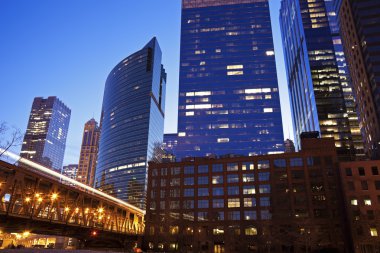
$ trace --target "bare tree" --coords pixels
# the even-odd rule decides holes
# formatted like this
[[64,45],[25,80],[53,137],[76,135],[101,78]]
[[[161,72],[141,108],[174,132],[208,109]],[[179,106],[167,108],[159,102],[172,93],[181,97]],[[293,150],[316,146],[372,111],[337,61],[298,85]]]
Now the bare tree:
[[2,121],[1,123],[0,121],[0,157],[11,148],[19,146],[22,144],[23,136],[23,135],[20,130],[14,127],[9,127],[6,122]]

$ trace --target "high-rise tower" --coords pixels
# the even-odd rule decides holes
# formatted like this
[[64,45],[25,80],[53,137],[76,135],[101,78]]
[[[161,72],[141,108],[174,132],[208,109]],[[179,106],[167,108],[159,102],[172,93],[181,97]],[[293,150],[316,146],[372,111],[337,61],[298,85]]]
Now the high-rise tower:
[[326,0],[316,0],[311,3],[306,0],[283,0],[281,4],[280,19],[289,89],[295,135],[295,144],[299,149],[300,143],[300,133],[311,131],[320,131],[322,137],[334,137],[340,159],[349,159],[363,155],[363,143],[359,128],[352,88],[349,80],[343,52],[335,19],[329,15],[329,10],[333,11],[333,2]]
[[152,156],[155,145],[162,143],[163,139],[164,119],[166,74],[161,62],[162,54],[157,39],[153,38],[144,48],[129,56],[116,65],[109,75],[106,82],[103,101],[101,125],[101,133],[95,181],[96,187],[109,194],[144,209],[145,205],[147,170],[148,162]]
[[85,123],[84,129],[80,157],[76,179],[78,181],[93,187],[94,183],[95,173],[97,160],[99,139],[100,135],[100,129],[94,118]]
[[234,154],[249,155],[275,153],[283,151],[283,134],[279,95],[268,0],[182,0],[182,9],[179,92],[178,129],[178,145],[175,151],[176,157]]
[[71,110],[62,102],[56,97],[52,96],[45,99],[41,97],[37,97],[34,99],[29,119],[28,124],[21,151],[21,157],[25,158],[61,172],[64,156],[67,136],[71,113]]

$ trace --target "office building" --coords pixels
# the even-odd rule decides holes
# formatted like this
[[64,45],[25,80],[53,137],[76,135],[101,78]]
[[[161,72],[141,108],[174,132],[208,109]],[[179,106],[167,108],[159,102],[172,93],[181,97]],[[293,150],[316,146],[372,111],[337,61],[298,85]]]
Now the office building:
[[103,102],[101,124],[101,133],[99,145],[98,162],[95,177],[95,186],[103,191],[140,208],[145,209],[146,186],[148,161],[152,158],[154,147],[163,141],[165,99],[166,74],[161,62],[162,54],[157,39],[153,38],[149,43],[140,50],[124,59],[112,69],[106,81]]
[[346,162],[340,164],[340,170],[347,217],[347,222],[349,225],[351,246],[353,250],[350,252],[361,253],[372,253],[379,252],[380,248],[380,173],[379,175],[380,164],[380,160],[374,160],[372,161],[364,161]]
[[47,98],[37,97],[34,99],[29,119],[20,154],[24,158],[48,167],[59,172],[61,172],[64,156],[67,136],[71,113],[71,110],[62,102],[56,97],[52,96]]
[[80,156],[78,171],[76,179],[77,181],[93,187],[94,183],[97,160],[98,150],[99,146],[100,130],[96,121],[92,117],[92,119],[85,123],[82,142]]
[[284,47],[284,51],[293,121],[296,137],[295,144],[298,149],[300,145],[300,133],[308,131],[319,131],[322,137],[333,137],[341,160],[347,160],[361,158],[364,152],[363,147],[363,142],[359,127],[358,118],[355,106],[355,101],[347,70],[337,27],[337,21],[331,13],[334,9],[333,2],[325,0],[316,0],[311,3],[305,0],[285,0],[281,1],[280,19],[281,29]]
[[66,166],[63,166],[62,171],[62,175],[63,175],[75,180],[77,176],[78,168],[78,164],[70,164]]
[[169,134],[164,134],[163,141],[163,149],[164,149],[166,153],[170,154],[174,154],[175,151],[178,144],[178,134],[176,133],[173,133]]
[[339,186],[339,173],[336,150],[333,139],[303,138],[302,143],[303,150],[298,152],[268,155],[224,158],[198,158],[172,163],[150,163],[148,173],[148,189],[146,222],[144,250],[160,251],[225,253],[239,252],[342,252],[346,250],[343,202]]
[[182,0],[182,7],[180,65],[178,122],[178,144],[174,155],[179,158],[229,154],[244,155],[256,155],[283,152],[283,134],[280,105],[269,5],[268,0],[223,0],[219,1],[211,0]]
[[364,1],[354,0],[342,0],[337,2],[337,8],[339,12],[339,21],[342,39],[353,86],[355,92],[360,121],[360,128],[364,138],[365,150],[369,157],[380,159],[380,153],[379,146],[380,140],[380,124],[379,120],[380,116],[380,63],[379,59],[380,51],[379,43],[380,37],[380,2],[377,0],[368,0]]

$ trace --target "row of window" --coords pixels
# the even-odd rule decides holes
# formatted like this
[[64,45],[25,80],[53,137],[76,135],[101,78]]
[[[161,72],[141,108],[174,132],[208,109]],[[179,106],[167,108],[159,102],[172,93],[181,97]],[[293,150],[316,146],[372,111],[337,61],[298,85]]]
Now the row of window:
[[[369,186],[368,181],[360,181],[360,186],[361,190],[369,190]],[[355,185],[353,181],[348,181],[347,184],[347,189],[350,191],[355,191],[356,189]],[[377,180],[373,182],[374,187],[376,190],[380,190],[380,180]],[[357,190],[359,190],[358,188]]]
[[[259,160],[256,165],[254,162],[243,162],[239,167],[239,163],[227,163],[224,170],[224,164],[201,165],[195,166],[174,167],[170,168],[161,168],[160,171],[161,176],[174,175],[179,175],[182,173],[188,175],[195,174],[195,168],[197,168],[197,173],[200,174],[209,172],[210,166],[212,172],[234,171],[243,170],[243,171],[247,170],[262,169],[266,169],[270,168],[270,160]],[[277,159],[273,160],[273,166],[276,168],[287,168],[287,160],[290,167],[304,167],[304,162],[303,158],[291,158],[289,159]],[[306,162],[307,166],[317,166],[321,165],[321,157],[307,157]],[[325,157],[325,162],[328,166],[332,164],[332,157]],[[152,169],[152,176],[155,177],[159,175],[159,169]]]
[[[363,167],[358,167],[357,170],[358,175],[361,176],[365,176],[366,174],[365,168]],[[379,171],[377,166],[373,166],[372,168],[371,166],[371,174],[375,176],[378,175],[379,175]],[[347,176],[353,176],[353,172],[351,168],[347,168],[345,169],[346,175]]]

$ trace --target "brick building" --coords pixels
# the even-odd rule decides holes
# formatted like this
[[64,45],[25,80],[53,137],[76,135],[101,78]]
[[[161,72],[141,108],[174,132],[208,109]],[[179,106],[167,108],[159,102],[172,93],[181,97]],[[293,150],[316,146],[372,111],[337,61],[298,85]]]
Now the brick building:
[[150,163],[148,173],[148,186],[145,245],[145,250],[160,251],[199,252],[240,252],[301,252],[327,249],[343,252],[346,246],[344,231],[343,201],[341,197],[338,162],[333,139],[303,138],[302,143],[303,150],[299,152],[257,156],[231,157],[214,159],[210,158],[191,159],[186,161],[167,163]]
[[366,161],[346,162],[340,164],[342,183],[342,187],[344,194],[347,218],[350,229],[351,239],[355,253],[371,253],[380,252],[380,177],[379,173],[380,167],[380,160],[375,161]]

